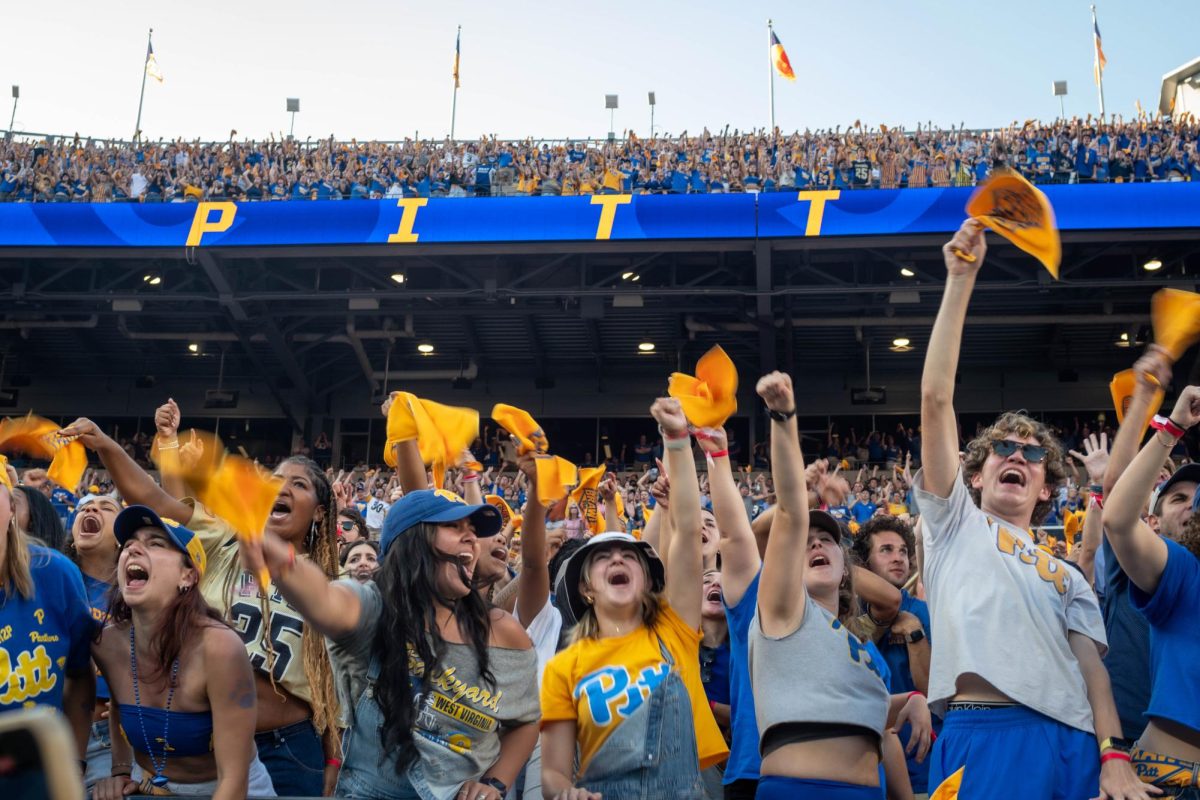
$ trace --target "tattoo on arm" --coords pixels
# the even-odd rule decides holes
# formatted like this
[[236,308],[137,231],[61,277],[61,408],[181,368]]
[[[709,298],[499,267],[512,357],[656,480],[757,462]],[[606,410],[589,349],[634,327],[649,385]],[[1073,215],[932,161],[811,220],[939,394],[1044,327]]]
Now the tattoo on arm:
[[241,678],[230,695],[230,700],[234,701],[240,708],[247,709],[254,707],[256,697],[256,693],[253,678]]

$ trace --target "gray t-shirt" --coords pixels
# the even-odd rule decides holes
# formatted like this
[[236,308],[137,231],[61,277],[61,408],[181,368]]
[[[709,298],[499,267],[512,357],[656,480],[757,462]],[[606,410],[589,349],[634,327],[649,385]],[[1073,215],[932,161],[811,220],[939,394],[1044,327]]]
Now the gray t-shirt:
[[[536,651],[488,647],[489,664],[497,683],[493,686],[481,680],[472,649],[467,645],[447,642],[445,658],[432,675],[430,692],[419,700],[413,740],[424,766],[424,777],[438,796],[450,800],[465,781],[477,779],[498,759],[501,731],[540,719]],[[356,629],[341,637],[327,640],[338,698],[346,722],[352,722],[352,710],[366,687],[372,647],[382,610],[382,597],[376,584],[345,580],[339,582],[355,593],[363,606]],[[421,667],[415,652],[409,648],[410,672]]]
[[1068,643],[1068,632],[1079,632],[1098,643],[1102,656],[1108,645],[1096,596],[1082,574],[1035,545],[1029,532],[991,518],[975,505],[959,471],[948,499],[924,491],[923,472],[914,477],[914,490],[922,512],[922,532],[925,556],[924,577],[933,628],[931,639],[938,643],[932,652],[928,698],[933,712],[943,716],[946,703],[955,693],[956,679],[964,673],[977,674],[1016,702],[1071,727],[1092,733],[1094,728],[1083,676]]

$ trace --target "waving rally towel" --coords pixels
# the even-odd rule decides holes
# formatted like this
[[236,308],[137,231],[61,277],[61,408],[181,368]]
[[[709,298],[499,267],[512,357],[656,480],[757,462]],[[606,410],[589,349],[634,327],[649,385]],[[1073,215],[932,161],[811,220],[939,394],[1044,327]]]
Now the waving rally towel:
[[502,527],[512,524],[514,533],[520,531],[523,520],[522,515],[515,514],[509,505],[502,497],[492,494],[484,495],[484,501],[498,509],[501,515]]
[[[168,461],[159,465],[163,473],[176,475],[188,484],[196,499],[214,515],[224,520],[236,533],[239,539],[248,542],[260,541],[267,521],[284,481],[249,459],[228,453],[222,441],[214,434],[204,431],[193,431],[191,435],[203,445],[203,456],[187,467]],[[260,587],[265,591],[271,581],[264,565],[257,576]]]
[[[1124,418],[1132,400],[1136,385],[1137,377],[1133,369],[1128,369],[1115,374],[1110,383],[1111,392],[1118,424],[1124,424]],[[1145,418],[1141,423],[1141,430],[1143,434],[1148,427],[1152,417],[1160,408],[1165,397],[1165,392],[1160,386],[1156,390]]]
[[[1061,243],[1053,210],[1046,196],[1017,172],[999,168],[986,182],[978,187],[967,203],[966,213],[1039,260],[1057,281],[1061,262]],[[958,250],[957,255],[968,262],[974,262],[974,256]]]
[[1190,347],[1200,340],[1200,294],[1169,288],[1165,288],[1156,292],[1152,297],[1151,318],[1156,343],[1166,349],[1174,362],[1179,360]]
[[518,455],[534,454],[538,495],[541,503],[551,503],[567,496],[568,489],[578,483],[578,471],[575,465],[565,459],[549,454],[549,442],[541,427],[528,412],[514,406],[503,404],[495,404],[491,417],[517,440]]
[[570,502],[576,504],[580,510],[580,516],[586,523],[590,531],[594,534],[604,532],[605,528],[604,518],[600,515],[598,505],[598,486],[605,473],[606,469],[604,465],[593,468],[586,468],[579,470],[579,486],[570,493]]
[[738,377],[736,367],[722,348],[718,345],[709,350],[697,363],[695,377],[677,371],[669,377],[668,394],[679,401],[687,419],[695,427],[719,428],[736,412]]
[[389,467],[397,467],[394,448],[397,443],[416,439],[423,463],[433,467],[435,488],[443,488],[446,467],[457,463],[461,455],[478,436],[479,414],[473,409],[449,406],[418,398],[409,392],[396,392],[389,410],[384,458]]
[[0,452],[21,452],[32,457],[51,461],[47,471],[48,477],[55,483],[68,491],[75,492],[87,466],[87,456],[85,446],[77,440],[58,436],[59,425],[49,420],[31,414],[25,417],[0,420]]

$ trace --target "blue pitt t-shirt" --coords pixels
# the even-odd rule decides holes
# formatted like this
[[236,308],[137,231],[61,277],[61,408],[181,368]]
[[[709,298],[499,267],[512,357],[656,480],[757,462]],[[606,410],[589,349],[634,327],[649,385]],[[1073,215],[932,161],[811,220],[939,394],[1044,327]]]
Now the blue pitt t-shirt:
[[757,605],[761,569],[736,605],[728,606],[722,592],[722,601],[725,605],[730,647],[729,677],[731,712],[731,740],[730,752],[722,782],[727,785],[742,779],[759,780],[761,761],[759,747],[759,737],[748,663],[748,635]]
[[1129,597],[1134,607],[1144,615],[1151,625],[1150,641],[1152,680],[1151,700],[1145,714],[1147,718],[1169,720],[1194,731],[1200,731],[1200,672],[1195,668],[1200,656],[1200,618],[1195,613],[1195,601],[1200,595],[1200,559],[1177,542],[1164,540],[1168,550],[1167,564],[1153,594],[1147,594],[1132,584]]
[[[889,668],[890,676],[888,688],[890,694],[906,694],[918,689],[912,679],[908,648],[907,644],[892,644],[886,637],[877,645],[882,658]],[[928,641],[932,629],[927,603],[902,589],[902,598],[900,610],[910,613],[917,617],[921,623]],[[915,753],[909,755],[905,754],[910,780],[914,793],[921,794],[927,792],[930,763],[928,756],[923,763],[917,763]],[[899,732],[901,743],[906,745],[911,735],[911,726],[906,723]],[[934,731],[940,734],[941,724],[939,718],[933,717]]]
[[1106,534],[1097,558],[1097,576],[1103,576],[1102,612],[1109,646],[1103,661],[1111,677],[1112,690],[1124,737],[1133,740],[1139,739],[1146,725],[1144,713],[1151,701],[1151,663],[1150,628],[1145,617],[1134,608],[1131,599],[1132,583],[1120,565]]
[[[102,627],[105,623],[109,608],[109,595],[112,588],[112,584],[96,579],[86,574],[82,574],[83,581],[89,604],[91,616],[97,627]],[[98,700],[107,700],[111,696],[106,682],[98,670],[96,676],[96,696]]]
[[33,545],[30,549],[34,594],[30,599],[0,589],[0,712],[38,705],[44,705],[62,709],[65,675],[88,670],[90,665],[90,646],[94,625],[80,572],[63,554]]

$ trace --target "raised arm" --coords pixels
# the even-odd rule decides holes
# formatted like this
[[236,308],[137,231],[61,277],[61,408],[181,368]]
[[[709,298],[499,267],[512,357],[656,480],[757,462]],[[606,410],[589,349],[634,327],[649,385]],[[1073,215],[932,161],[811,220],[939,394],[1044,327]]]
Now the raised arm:
[[[396,463],[396,472],[401,487],[405,493],[429,488],[429,483],[424,463],[421,457],[418,444],[415,439],[397,442],[393,447]],[[387,418],[398,393],[394,392],[383,404],[381,408],[384,417]]]
[[193,508],[165,492],[117,443],[104,433],[90,419],[80,418],[58,432],[62,437],[77,437],[89,449],[96,452],[126,504],[148,506],[161,516],[187,523],[193,515]]
[[679,401],[673,398],[658,398],[651,408],[651,413],[663,431],[666,466],[672,482],[672,495],[669,510],[672,529],[665,544],[666,596],[671,606],[690,627],[699,628],[702,597],[702,559],[700,535],[700,502],[697,476],[687,421]]
[[[1124,422],[1120,427],[1113,443],[1112,449],[1102,483],[1104,496],[1108,497],[1116,483],[1136,455],[1145,433],[1143,426],[1148,419],[1158,386],[1168,386],[1171,378],[1171,366],[1165,350],[1156,345],[1150,345],[1147,351],[1133,367],[1137,376],[1134,392],[1129,406],[1124,415]],[[1154,378],[1158,385],[1143,378],[1143,374]]]
[[546,511],[538,496],[535,461],[532,453],[519,458],[518,469],[530,476],[529,487],[521,534],[521,558],[522,564],[517,591],[516,616],[522,626],[528,626],[537,616],[549,601],[551,578],[548,567],[548,552],[545,527]]
[[[1104,522],[1109,541],[1121,566],[1139,589],[1148,594],[1155,592],[1167,562],[1168,552],[1165,542],[1139,518],[1144,498],[1149,494],[1164,462],[1178,440],[1165,431],[1156,431],[1117,482],[1105,505]],[[1170,416],[1171,422],[1186,431],[1200,421],[1200,387],[1188,386],[1182,391]]]
[[721,576],[722,590],[726,603],[732,606],[739,602],[760,568],[761,560],[751,525],[746,515],[743,501],[734,479],[728,453],[725,428],[705,431],[702,437],[698,432],[697,439],[701,448],[711,458],[708,469],[710,497],[720,536]]
[[154,441],[158,452],[158,464],[161,471],[161,482],[163,490],[178,500],[189,495],[188,487],[179,475],[180,453],[180,443],[178,439],[178,431],[181,419],[180,410],[174,400],[170,399],[156,410],[154,417],[157,434]]
[[[1084,521],[1080,546],[1071,550],[1075,562],[1085,574],[1090,584],[1094,584],[1095,555],[1100,545],[1103,534],[1102,510],[1091,500]],[[1091,434],[1083,443],[1085,454],[1072,450],[1069,454],[1084,465],[1091,487],[1102,486],[1109,470],[1110,456],[1107,450],[1107,434],[1101,433],[1098,438],[1096,434]]]
[[[959,469],[957,424],[953,403],[954,389],[962,335],[967,309],[978,271],[987,251],[982,225],[968,219],[943,249],[947,277],[939,310],[928,344],[921,386],[922,457],[924,468],[924,489],[939,497],[948,497]],[[973,264],[956,255],[956,251],[967,253],[974,259]]]
[[758,605],[763,632],[770,636],[783,636],[797,629],[804,613],[806,597],[804,579],[808,553],[808,502],[804,467],[795,416],[795,403],[791,378],[781,372],[773,372],[759,380],[757,388],[769,411],[790,415],[781,421],[773,417],[770,424],[772,473],[778,502],[763,560]]

